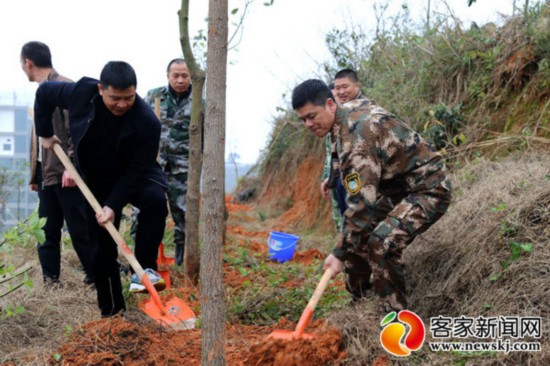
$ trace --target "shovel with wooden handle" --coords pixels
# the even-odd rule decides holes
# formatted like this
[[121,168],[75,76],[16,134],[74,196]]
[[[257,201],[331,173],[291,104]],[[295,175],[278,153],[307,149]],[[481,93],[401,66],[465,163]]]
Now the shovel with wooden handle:
[[308,339],[314,338],[312,334],[304,333],[306,327],[310,321],[313,315],[313,313],[331,278],[333,274],[333,270],[328,267],[325,271],[310,300],[303,312],[294,331],[284,330],[275,330],[267,337],[270,338],[289,340],[301,338]]
[[[196,318],[192,309],[183,301],[174,296],[163,303],[157,291],[130,249],[118,231],[112,223],[108,222],[105,227],[121,250],[122,253],[129,263],[146,288],[150,295],[150,299],[140,304],[140,308],[149,316],[159,323],[165,326],[176,330],[185,329],[193,329],[195,326]],[[52,148],[67,170],[69,171],[77,185],[90,205],[97,214],[103,214],[103,209],[80,176],[60,145],[56,143]]]

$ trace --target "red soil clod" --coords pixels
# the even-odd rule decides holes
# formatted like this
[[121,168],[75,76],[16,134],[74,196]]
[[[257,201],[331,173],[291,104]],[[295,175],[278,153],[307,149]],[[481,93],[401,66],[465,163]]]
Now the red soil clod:
[[341,334],[334,328],[328,328],[313,333],[313,339],[306,339],[302,338],[289,340],[267,338],[251,347],[250,354],[245,362],[246,366],[309,366],[338,365],[346,356],[343,346]]

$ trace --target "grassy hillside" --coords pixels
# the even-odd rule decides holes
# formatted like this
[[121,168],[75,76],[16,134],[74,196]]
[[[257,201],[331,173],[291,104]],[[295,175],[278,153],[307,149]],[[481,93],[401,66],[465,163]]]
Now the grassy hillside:
[[[329,81],[338,69],[350,67],[358,71],[364,94],[403,119],[420,132],[437,148],[445,153],[449,167],[459,167],[472,158],[482,156],[493,158],[505,156],[514,151],[535,149],[545,151],[549,149],[550,121],[550,1],[539,3],[520,15],[505,20],[498,26],[493,23],[466,27],[450,14],[439,15],[433,18],[430,25],[413,23],[406,10],[389,20],[392,26],[386,29],[381,25],[374,36],[359,27],[351,29],[335,29],[327,35],[327,45],[333,56],[322,65]],[[275,121],[269,142],[259,163],[260,175],[252,182],[245,182],[244,186],[257,185],[258,203],[264,207],[267,216],[278,216],[290,209],[298,220],[287,222],[291,226],[295,225],[305,228],[331,229],[329,203],[322,200],[318,194],[324,154],[323,141],[311,136],[291,110],[281,114]]]
[[[351,67],[358,70],[364,90],[368,96],[406,120],[414,127],[430,136],[438,146],[448,143],[461,132],[465,132],[469,142],[498,138],[502,133],[522,133],[529,136],[550,136],[548,128],[550,91],[550,1],[539,2],[527,11],[513,18],[503,19],[502,24],[466,25],[460,23],[451,13],[434,16],[429,24],[417,24],[405,11],[381,24],[373,37],[359,29],[333,30],[327,37],[327,44],[334,57],[325,63],[325,69],[329,77],[342,67]],[[437,139],[435,131],[444,133]]]

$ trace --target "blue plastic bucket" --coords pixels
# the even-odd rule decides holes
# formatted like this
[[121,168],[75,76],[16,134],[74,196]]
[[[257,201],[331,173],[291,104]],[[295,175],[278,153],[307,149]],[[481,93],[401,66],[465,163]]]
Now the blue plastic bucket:
[[299,237],[291,234],[280,232],[270,232],[269,241],[268,239],[269,255],[270,259],[275,260],[281,262],[285,262],[289,260],[293,257]]

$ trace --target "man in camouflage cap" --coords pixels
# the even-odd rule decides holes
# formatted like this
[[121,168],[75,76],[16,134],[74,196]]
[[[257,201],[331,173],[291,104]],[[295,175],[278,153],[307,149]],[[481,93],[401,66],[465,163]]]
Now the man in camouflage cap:
[[166,175],[169,187],[167,193],[169,205],[174,225],[175,258],[178,265],[183,263],[185,237],[185,217],[186,207],[185,198],[187,191],[187,187],[189,152],[189,128],[191,119],[192,89],[190,75],[185,61],[179,57],[169,62],[167,69],[168,85],[151,90],[147,93],[146,102],[155,109],[155,100],[159,99],[160,105],[161,135],[159,161]]
[[325,260],[324,269],[330,268],[337,274],[343,270],[346,276],[346,287],[354,300],[365,297],[369,289],[374,289],[381,312],[406,309],[406,297],[404,267],[401,258],[403,249],[418,235],[426,230],[446,212],[451,200],[451,186],[442,156],[431,148],[422,137],[395,116],[368,100],[355,100],[343,106],[336,104],[331,92],[324,82],[317,80],[308,80],[295,87],[292,96],[292,105],[298,116],[313,134],[322,139],[330,133],[333,154],[337,154],[342,182],[347,192],[346,201],[348,207],[344,214],[343,226],[332,253]]

